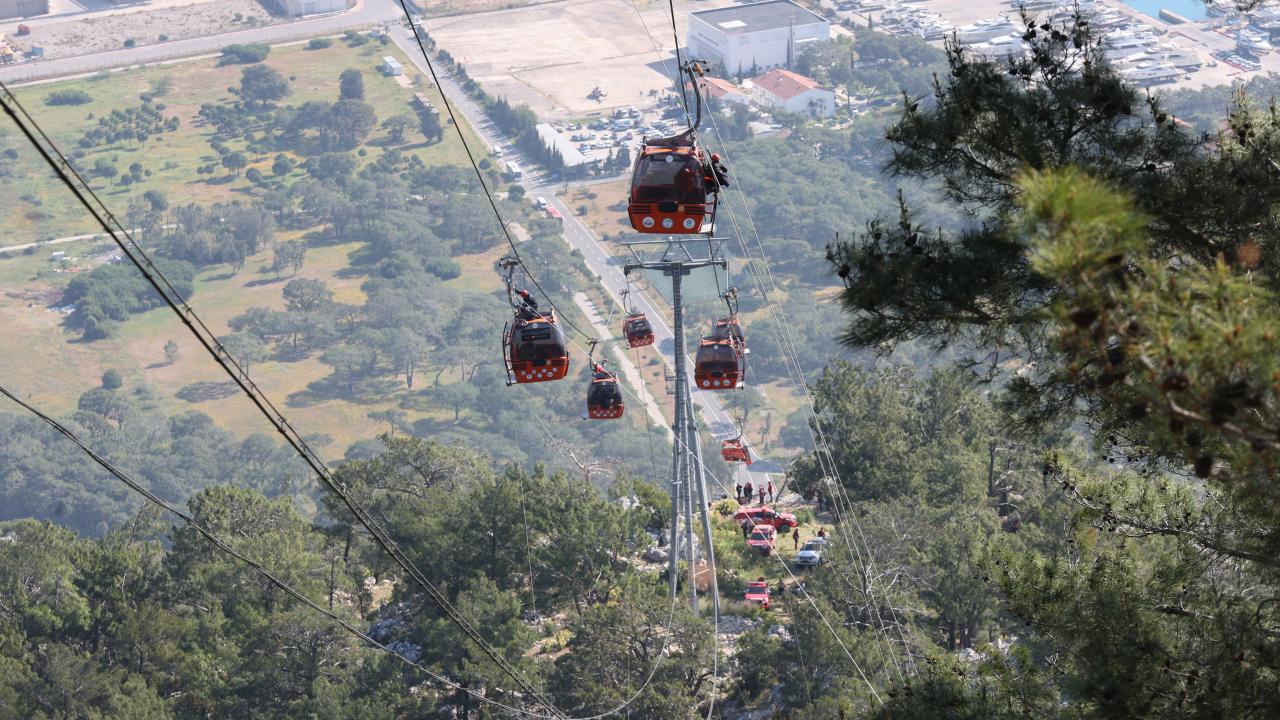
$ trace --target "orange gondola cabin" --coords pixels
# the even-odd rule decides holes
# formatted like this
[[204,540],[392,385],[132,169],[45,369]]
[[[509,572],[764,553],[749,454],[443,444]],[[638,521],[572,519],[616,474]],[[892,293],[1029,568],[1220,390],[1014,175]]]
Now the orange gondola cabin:
[[694,372],[695,384],[699,389],[724,390],[743,387],[745,375],[745,340],[735,316],[718,320],[712,335],[701,340],[696,354]]
[[625,408],[621,391],[615,376],[609,373],[601,372],[595,372],[587,393],[588,417],[592,419],[616,419],[623,416]]
[[704,224],[710,221],[714,211],[714,194],[708,191],[705,180],[704,160],[690,130],[669,138],[647,139],[634,168],[628,212],[632,227],[638,232],[660,234],[696,234],[704,231]]
[[727,463],[744,463],[748,465],[752,463],[749,452],[746,447],[741,437],[734,439],[730,439],[722,441],[722,459]]
[[624,320],[622,332],[629,348],[636,348],[653,344],[655,340],[654,332],[646,316],[642,313],[632,313]]
[[508,370],[508,384],[545,382],[564,378],[568,371],[568,354],[563,334],[553,311],[528,318],[518,318],[508,325],[504,339]]

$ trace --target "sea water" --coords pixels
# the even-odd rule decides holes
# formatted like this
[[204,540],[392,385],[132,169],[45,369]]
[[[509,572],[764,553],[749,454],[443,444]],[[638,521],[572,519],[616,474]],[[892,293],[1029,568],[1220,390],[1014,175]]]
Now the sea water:
[[1159,19],[1158,13],[1162,9],[1166,9],[1190,21],[1196,21],[1208,17],[1205,4],[1200,0],[1123,0],[1124,4],[1135,9],[1152,18]]

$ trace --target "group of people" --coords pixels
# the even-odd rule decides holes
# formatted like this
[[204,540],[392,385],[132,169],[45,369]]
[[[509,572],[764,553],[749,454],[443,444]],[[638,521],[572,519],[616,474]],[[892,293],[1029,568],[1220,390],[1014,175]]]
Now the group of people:
[[766,501],[766,494],[768,502],[774,502],[774,487],[771,479],[767,484],[757,489],[750,481],[739,484],[735,482],[735,499],[741,504],[749,504],[753,497],[757,497],[759,505],[763,505]]

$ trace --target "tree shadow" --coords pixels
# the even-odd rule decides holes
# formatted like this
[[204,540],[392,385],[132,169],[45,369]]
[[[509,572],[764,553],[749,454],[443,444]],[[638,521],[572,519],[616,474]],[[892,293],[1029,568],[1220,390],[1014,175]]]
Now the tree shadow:
[[252,280],[244,284],[244,287],[248,288],[272,285],[288,281],[292,276],[282,277],[264,278]]
[[221,176],[210,178],[205,180],[205,184],[216,185],[224,185],[235,181],[235,177],[231,175],[221,175]]
[[358,404],[370,404],[384,401],[399,388],[400,384],[397,380],[378,378],[360,378],[349,384],[335,372],[323,378],[314,381],[304,390],[290,394],[286,399],[286,406],[297,408],[305,408],[331,400],[344,400]]
[[237,393],[236,384],[232,381],[213,382],[205,381],[191,384],[177,391],[175,396],[190,403],[196,403],[224,399]]

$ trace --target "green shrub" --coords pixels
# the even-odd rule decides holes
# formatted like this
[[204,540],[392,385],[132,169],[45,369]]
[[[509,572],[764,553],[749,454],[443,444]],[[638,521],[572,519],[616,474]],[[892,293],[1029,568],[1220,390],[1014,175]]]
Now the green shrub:
[[92,97],[88,93],[81,90],[60,90],[51,93],[45,97],[45,104],[53,106],[86,104],[92,101]]
[[423,262],[423,269],[427,272],[443,280],[448,280],[456,278],[461,275],[461,267],[453,258],[439,256],[428,258]]
[[311,50],[315,50],[324,49],[332,46],[333,42],[330,38],[313,38],[307,44],[306,49]]
[[727,517],[731,516],[737,512],[740,508],[740,504],[735,500],[726,498],[715,503],[714,509],[719,515]]
[[218,65],[237,64],[251,64],[264,61],[270,53],[270,46],[260,43],[252,43],[250,44],[234,44],[224,47],[221,52],[221,56]]

